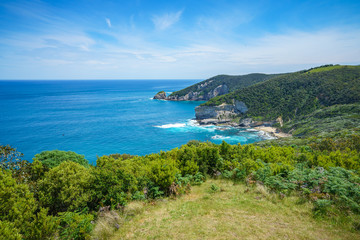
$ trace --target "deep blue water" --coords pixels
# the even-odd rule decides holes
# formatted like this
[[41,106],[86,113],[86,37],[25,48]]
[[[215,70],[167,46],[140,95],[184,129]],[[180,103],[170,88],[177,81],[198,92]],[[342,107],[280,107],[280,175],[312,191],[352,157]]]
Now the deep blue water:
[[102,81],[0,81],[0,145],[8,144],[25,154],[24,159],[31,160],[35,154],[43,151],[56,149],[75,152],[84,155],[91,163],[95,163],[97,156],[114,153],[126,153],[138,155],[143,155],[179,147],[191,140],[212,141],[219,144],[223,140],[233,144],[239,143],[243,144],[250,143],[263,139],[259,133],[233,128],[221,128],[213,126],[199,126],[192,120],[195,116],[194,108],[202,102],[175,102],[150,99],[159,91],[164,90],[170,92],[178,90],[198,82],[198,80],[136,80]]

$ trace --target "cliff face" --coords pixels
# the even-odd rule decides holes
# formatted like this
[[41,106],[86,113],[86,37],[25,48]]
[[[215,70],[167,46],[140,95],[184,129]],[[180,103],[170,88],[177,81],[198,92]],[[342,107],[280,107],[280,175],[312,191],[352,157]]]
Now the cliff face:
[[238,114],[242,114],[246,112],[248,109],[246,105],[242,102],[238,101],[233,101],[233,104],[222,104],[218,106],[199,106],[195,108],[195,114],[196,118],[200,124],[215,124],[228,123],[232,121]]
[[180,101],[205,101],[209,100],[214,97],[222,95],[229,93],[229,89],[226,84],[220,85],[215,88],[207,93],[203,93],[205,92],[203,91],[208,85],[211,81],[210,82],[206,82],[203,84],[197,86],[197,90],[188,92],[187,94],[182,96],[178,95],[171,95],[167,97],[166,96],[166,100]]

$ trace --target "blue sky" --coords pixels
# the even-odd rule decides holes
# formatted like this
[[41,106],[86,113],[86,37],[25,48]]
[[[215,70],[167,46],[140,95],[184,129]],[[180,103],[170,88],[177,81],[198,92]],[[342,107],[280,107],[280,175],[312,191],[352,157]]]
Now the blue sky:
[[146,0],[122,1],[76,0],[36,1],[0,0],[0,79],[204,79],[219,74],[243,74],[255,72],[273,73],[294,71],[329,63],[360,65],[360,1],[334,1],[330,0],[324,1],[239,1],[212,0],[154,1]]

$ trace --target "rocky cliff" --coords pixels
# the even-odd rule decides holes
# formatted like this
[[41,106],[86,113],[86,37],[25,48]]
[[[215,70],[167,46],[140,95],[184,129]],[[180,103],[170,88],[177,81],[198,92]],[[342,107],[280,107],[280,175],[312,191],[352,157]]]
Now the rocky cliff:
[[166,100],[181,101],[206,101],[214,97],[222,95],[229,93],[229,89],[226,84],[220,85],[215,88],[212,90],[206,93],[203,90],[208,86],[208,82],[204,82],[206,83],[197,86],[197,90],[193,91],[189,91],[187,94],[180,96],[182,95],[173,94],[167,97]]
[[164,99],[164,101],[167,97],[165,92],[163,91],[161,91],[157,93],[153,98],[154,99]]
[[205,83],[204,84],[198,85],[198,90],[194,91],[191,91],[186,94],[182,96],[178,95],[174,95],[172,94],[168,96],[165,95],[167,94],[163,91],[157,93],[153,98],[155,99],[159,99],[175,101],[206,101],[214,97],[222,95],[229,93],[229,89],[228,88],[225,84],[217,86],[217,87],[205,94],[202,90],[209,84]]
[[195,112],[196,120],[201,124],[216,124],[231,123],[237,115],[245,113],[248,109],[246,105],[242,102],[234,100],[232,104],[222,104],[218,106],[199,106],[195,108]]

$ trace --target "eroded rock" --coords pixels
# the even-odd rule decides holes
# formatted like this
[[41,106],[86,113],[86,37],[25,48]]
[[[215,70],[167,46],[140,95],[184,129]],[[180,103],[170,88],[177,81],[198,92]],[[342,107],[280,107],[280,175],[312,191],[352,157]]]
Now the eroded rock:
[[161,91],[157,93],[153,98],[154,99],[161,99],[165,100],[167,97],[166,98],[166,93],[163,91]]

